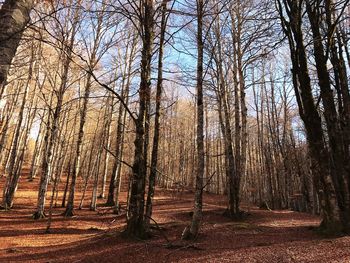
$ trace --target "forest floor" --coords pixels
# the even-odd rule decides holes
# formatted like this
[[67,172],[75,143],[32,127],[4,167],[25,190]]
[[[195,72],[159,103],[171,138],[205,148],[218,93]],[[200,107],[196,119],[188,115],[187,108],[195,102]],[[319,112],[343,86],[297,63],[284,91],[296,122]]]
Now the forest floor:
[[[319,235],[314,229],[319,223],[319,218],[308,214],[288,211],[273,211],[261,210],[255,207],[242,207],[251,214],[242,222],[234,222],[223,216],[226,202],[225,197],[212,194],[204,194],[204,216],[199,237],[195,242],[184,242],[180,240],[181,233],[191,219],[189,214],[193,204],[193,194],[188,192],[179,193],[174,191],[157,190],[154,205],[154,217],[161,229],[155,229],[153,238],[145,241],[128,240],[122,237],[121,232],[125,224],[125,213],[118,216],[113,214],[110,208],[103,206],[104,200],[99,199],[99,206],[97,211],[89,211],[89,199],[85,203],[85,207],[81,210],[76,210],[74,218],[65,218],[61,216],[64,208],[55,208],[50,235],[45,232],[47,220],[33,220],[31,216],[35,208],[37,193],[32,189],[37,189],[39,178],[30,183],[23,175],[17,192],[13,209],[9,211],[0,211],[0,262],[158,262],[280,262],[350,262],[350,237],[326,238]],[[0,190],[4,182],[4,178],[0,178]],[[122,193],[122,200],[125,200],[126,194]],[[79,194],[76,200],[80,200]],[[166,239],[170,241],[171,247]]]

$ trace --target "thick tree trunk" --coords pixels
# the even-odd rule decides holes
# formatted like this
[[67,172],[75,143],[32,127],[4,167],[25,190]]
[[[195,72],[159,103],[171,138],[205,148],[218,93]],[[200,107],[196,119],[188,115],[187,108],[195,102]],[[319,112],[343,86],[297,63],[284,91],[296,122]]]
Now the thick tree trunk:
[[[334,231],[335,226],[339,225],[333,186],[330,178],[331,170],[329,165],[330,157],[326,146],[325,141],[321,118],[317,110],[313,96],[310,77],[308,71],[306,50],[303,42],[302,23],[302,6],[299,1],[282,2],[278,0],[278,7],[284,32],[288,38],[292,63],[293,84],[299,109],[300,115],[304,123],[306,130],[307,139],[309,147],[312,166],[313,179],[316,190],[317,189],[320,201],[322,216],[322,222],[321,226],[328,231]],[[288,14],[288,18],[290,22],[287,21],[284,14],[284,8],[291,10]]]
[[314,7],[307,1],[307,10],[311,26],[314,39],[313,43],[314,49],[314,53],[319,84],[321,92],[320,94],[324,108],[324,114],[329,138],[330,152],[332,160],[331,165],[331,173],[339,210],[340,218],[343,224],[343,227],[346,232],[350,232],[350,214],[349,193],[345,183],[348,176],[348,172],[346,169],[347,164],[344,162],[349,161],[349,157],[345,156],[343,132],[340,126],[340,121],[334,100],[330,77],[327,67],[327,58],[324,53],[321,33],[319,27],[321,14],[318,11],[318,7]]
[[22,36],[23,31],[30,20],[30,12],[34,6],[34,0],[5,0],[0,10],[0,76],[0,100],[1,100],[6,83],[7,77],[11,64],[12,60],[15,55],[18,46]]
[[154,35],[154,5],[153,0],[145,0],[142,7],[143,13],[141,24],[143,31],[142,39],[143,43],[141,61],[141,76],[139,94],[139,108],[138,117],[135,122],[136,132],[134,144],[135,146],[134,161],[132,169],[132,177],[128,210],[128,216],[126,234],[130,236],[144,237],[145,233],[144,222],[144,204],[145,184],[147,161],[144,150],[146,138],[145,137],[146,133],[147,109],[150,100],[151,68],[152,51]]

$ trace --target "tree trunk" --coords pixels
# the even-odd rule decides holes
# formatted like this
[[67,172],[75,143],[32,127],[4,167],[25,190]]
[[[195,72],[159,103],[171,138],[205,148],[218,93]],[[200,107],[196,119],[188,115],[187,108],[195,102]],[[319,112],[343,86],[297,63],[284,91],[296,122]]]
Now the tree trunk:
[[198,236],[200,225],[202,218],[202,207],[203,203],[202,199],[203,193],[203,180],[205,167],[204,144],[204,116],[203,93],[203,49],[204,45],[203,34],[204,0],[197,0],[197,50],[198,54],[197,61],[197,161],[196,182],[194,204],[194,208],[191,225],[185,229],[182,235],[182,239],[194,239]]
[[147,116],[147,109],[150,99],[151,69],[152,49],[154,38],[154,5],[153,0],[145,0],[142,7],[143,13],[141,24],[143,31],[142,39],[143,43],[141,59],[141,76],[139,94],[139,109],[138,116],[135,122],[136,132],[134,144],[135,146],[134,161],[132,169],[132,177],[130,193],[130,198],[128,206],[128,217],[127,221],[126,234],[130,236],[143,237],[145,236],[144,220],[144,204],[145,184],[147,161],[144,150],[146,138],[145,138]]
[[7,77],[13,58],[15,54],[20,41],[24,30],[26,26],[30,20],[30,12],[34,6],[34,0],[5,0],[0,10],[0,76],[0,101],[2,97],[6,83]]
[[150,224],[150,220],[152,215],[152,203],[154,195],[157,171],[158,154],[160,131],[160,117],[161,101],[163,85],[163,59],[164,49],[165,35],[167,19],[166,15],[167,5],[167,1],[162,1],[162,8],[161,29],[159,45],[158,64],[157,89],[156,87],[156,104],[155,117],[154,132],[152,149],[151,166],[150,170],[148,191],[147,195],[145,223],[146,227],[146,230],[148,230]]
[[[126,122],[127,113],[124,105],[120,104],[119,106],[117,124],[117,131],[115,145],[115,158],[112,170],[111,180],[110,180],[107,200],[106,205],[115,206],[115,212],[118,212],[119,208],[118,202],[121,182],[121,163],[124,145],[124,134]],[[121,96],[127,107],[129,100],[129,95],[130,85],[132,74],[132,63],[135,57],[137,34],[130,33],[128,38],[132,37],[131,47],[130,53],[128,59],[129,41],[126,49],[125,61],[126,61],[123,74]]]
[[[334,192],[330,177],[331,171],[329,164],[330,157],[324,139],[324,135],[321,118],[317,110],[313,96],[310,77],[308,71],[306,50],[303,42],[302,19],[303,9],[302,11],[300,1],[282,2],[278,0],[278,9],[282,23],[283,30],[288,39],[292,61],[293,84],[299,109],[300,115],[304,123],[310,152],[314,185],[317,190],[319,195],[322,213],[322,221],[321,226],[328,231],[333,232],[338,222],[337,213],[335,205]],[[285,17],[284,8],[291,10],[288,14],[289,23]]]
[[6,210],[11,208],[13,203],[13,199],[17,186],[17,184],[19,179],[20,173],[16,173],[15,170],[16,156],[20,154],[18,150],[19,146],[20,133],[22,129],[22,124],[27,97],[29,90],[29,83],[32,77],[30,72],[27,82],[24,95],[22,99],[22,102],[18,117],[18,119],[13,141],[9,160],[9,164],[7,168],[7,173],[8,173],[5,186],[4,187],[2,205]]

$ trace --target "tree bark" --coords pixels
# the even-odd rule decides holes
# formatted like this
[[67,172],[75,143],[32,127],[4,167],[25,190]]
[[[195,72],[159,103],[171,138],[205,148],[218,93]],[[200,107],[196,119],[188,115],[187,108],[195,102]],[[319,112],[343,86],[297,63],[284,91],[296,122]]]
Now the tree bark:
[[197,133],[196,137],[197,141],[197,162],[196,181],[194,203],[194,208],[191,225],[185,229],[182,235],[182,239],[194,239],[198,236],[200,225],[202,219],[203,191],[203,180],[205,167],[204,138],[204,116],[203,93],[203,62],[204,54],[203,49],[204,45],[203,34],[204,0],[197,0],[197,69],[197,83],[196,87],[197,93]]
[[160,131],[160,116],[161,102],[163,85],[163,59],[164,49],[165,35],[167,19],[166,15],[167,5],[167,1],[162,1],[162,9],[161,28],[159,45],[158,64],[157,89],[156,87],[156,104],[155,117],[154,132],[152,149],[151,166],[150,170],[148,191],[147,195],[146,210],[146,214],[145,222],[146,230],[148,230],[150,224],[150,220],[152,215],[152,203],[154,195],[157,171],[158,154]]
[[0,12],[0,78],[0,100],[1,100],[4,90],[6,83],[7,77],[12,61],[12,60],[16,53],[17,48],[21,39],[23,32],[26,26],[30,20],[30,12],[34,6],[34,0],[6,0],[2,5]]
[[[335,208],[334,192],[330,177],[331,171],[329,165],[329,154],[325,144],[321,118],[317,110],[315,102],[313,97],[310,77],[308,71],[306,50],[303,42],[302,23],[302,6],[300,1],[290,1],[282,2],[278,0],[278,7],[284,32],[288,39],[292,61],[292,66],[293,84],[299,109],[299,113],[304,123],[310,152],[314,185],[317,190],[319,195],[322,213],[322,221],[321,226],[327,230],[332,231],[338,223],[336,207]],[[283,6],[289,9],[288,16],[289,20],[288,22],[283,12]]]
[[128,217],[127,221],[126,234],[130,236],[143,237],[145,236],[144,220],[144,204],[145,184],[145,180],[147,172],[147,157],[144,152],[145,142],[149,138],[145,138],[146,133],[147,110],[150,101],[151,69],[152,50],[154,38],[154,4],[153,0],[145,0],[142,4],[143,15],[141,20],[142,34],[142,43],[143,43],[141,59],[141,72],[139,94],[139,109],[138,116],[135,122],[136,130],[134,145],[135,145],[134,160],[132,171],[130,198],[128,206]]

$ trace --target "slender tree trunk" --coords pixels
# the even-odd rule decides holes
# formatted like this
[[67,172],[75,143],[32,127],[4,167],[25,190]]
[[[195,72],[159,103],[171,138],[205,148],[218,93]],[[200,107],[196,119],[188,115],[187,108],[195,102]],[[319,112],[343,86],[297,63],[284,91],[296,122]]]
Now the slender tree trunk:
[[[100,109],[96,125],[94,132],[93,138],[90,147],[91,147],[89,155],[89,160],[87,168],[87,172],[88,171],[86,175],[85,180],[82,197],[81,198],[79,206],[79,209],[82,209],[83,203],[84,202],[87,189],[88,185],[91,175],[95,175],[95,171],[96,167],[98,164],[98,155],[97,153],[97,157],[94,153],[96,141],[99,139],[97,139],[98,133],[98,129],[100,128],[99,123],[100,125],[100,114],[101,110]],[[99,148],[97,148],[97,152],[99,152]]]
[[157,90],[156,88],[156,106],[155,117],[154,132],[152,149],[151,166],[150,170],[148,192],[147,196],[146,209],[146,216],[145,221],[146,229],[148,229],[150,224],[150,220],[152,215],[152,203],[154,195],[157,171],[158,154],[160,131],[160,117],[161,101],[163,85],[163,61],[164,47],[165,35],[167,19],[166,15],[167,5],[167,1],[162,1],[162,8],[161,29],[159,46],[158,63]]
[[80,114],[80,121],[77,141],[76,144],[76,154],[74,162],[74,168],[72,174],[71,180],[68,200],[66,208],[64,214],[66,217],[70,217],[74,215],[73,211],[74,207],[75,192],[76,180],[81,168],[81,155],[82,145],[84,133],[84,128],[86,120],[88,100],[89,98],[91,86],[91,75],[89,74],[88,73],[87,77],[84,96],[83,98],[83,102]]
[[204,0],[197,0],[197,50],[198,54],[197,61],[197,160],[196,183],[194,203],[194,208],[192,220],[191,225],[185,229],[182,235],[182,239],[192,239],[196,238],[199,232],[200,224],[202,219],[203,191],[203,180],[205,167],[204,146],[204,122],[203,87],[203,49],[204,45],[203,34]]
[[67,51],[64,57],[63,68],[61,78],[61,83],[59,89],[57,93],[57,100],[55,109],[52,118],[52,125],[51,129],[48,125],[48,131],[46,135],[46,148],[45,153],[42,164],[42,172],[39,189],[38,196],[37,209],[33,216],[35,220],[36,219],[42,218],[45,216],[44,211],[47,188],[50,178],[52,167],[52,156],[55,143],[58,138],[58,130],[59,122],[61,114],[62,107],[64,94],[66,90],[68,82],[68,75],[72,54],[72,50],[74,45],[75,37],[79,20],[79,11],[80,10],[76,9],[73,20],[72,30],[69,41],[67,48],[66,46]]
[[40,153],[43,140],[41,137],[44,130],[44,122],[45,110],[44,110],[42,118],[40,125],[39,130],[35,143],[34,150],[31,163],[29,175],[29,179],[32,181],[35,178],[36,174],[36,167],[39,153]]
[[24,95],[22,99],[22,102],[19,114],[13,142],[9,159],[9,164],[7,168],[7,174],[8,172],[6,183],[4,188],[3,195],[2,205],[6,210],[11,208],[13,203],[13,199],[19,178],[20,173],[15,174],[15,169],[16,157],[18,153],[19,142],[21,129],[22,127],[22,123],[24,115],[24,111],[29,90],[29,83],[32,77],[30,72],[28,79]]
[[107,130],[106,131],[106,135],[105,146],[108,151],[107,150],[105,151],[103,161],[103,167],[102,171],[103,171],[102,181],[101,192],[99,196],[99,198],[105,199],[106,183],[107,177],[109,169],[109,156],[110,156],[109,152],[111,141],[111,127],[114,105],[113,97],[109,98],[108,100],[110,104],[109,108],[108,119],[106,123]]

